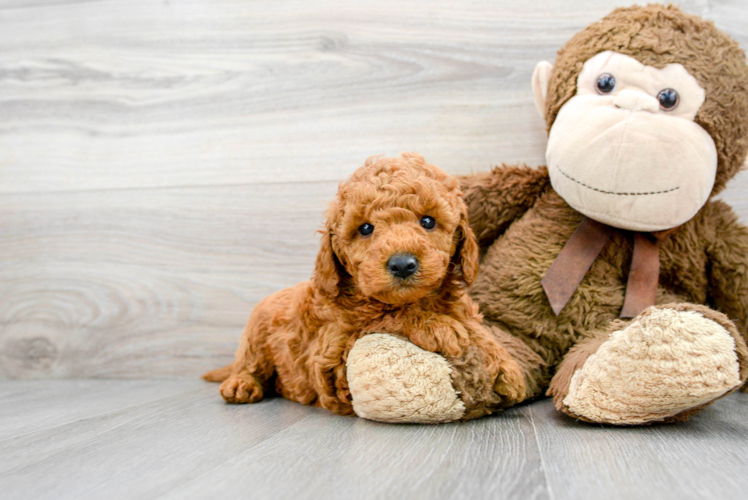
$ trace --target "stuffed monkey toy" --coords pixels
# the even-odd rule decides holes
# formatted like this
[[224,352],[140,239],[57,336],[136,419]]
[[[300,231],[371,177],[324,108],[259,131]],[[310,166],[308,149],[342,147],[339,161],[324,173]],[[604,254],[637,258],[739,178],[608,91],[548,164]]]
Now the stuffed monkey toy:
[[536,106],[548,126],[547,167],[506,166],[460,179],[469,209],[469,220],[481,246],[488,249],[471,292],[489,328],[523,369],[527,400],[547,393],[560,411],[584,421],[628,425],[684,420],[744,384],[748,375],[748,232],[728,205],[713,198],[743,166],[748,148],[748,64],[739,45],[710,22],[670,6],[651,5],[618,9],[575,35],[559,52],[555,63],[540,62],[534,72],[532,85]]

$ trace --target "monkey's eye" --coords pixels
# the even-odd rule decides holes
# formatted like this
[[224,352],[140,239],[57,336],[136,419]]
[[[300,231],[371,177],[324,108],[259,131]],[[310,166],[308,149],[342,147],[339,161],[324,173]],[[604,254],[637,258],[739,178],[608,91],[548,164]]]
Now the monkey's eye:
[[668,88],[663,90],[658,93],[657,98],[660,104],[662,110],[669,111],[677,107],[679,103],[679,96],[677,92],[673,89]]
[[432,229],[435,227],[436,223],[435,219],[430,216],[426,215],[421,218],[420,223],[421,226],[426,229]]
[[373,225],[369,223],[365,223],[358,227],[358,229],[359,233],[364,236],[367,236],[373,233],[374,229]]
[[598,93],[603,94],[611,93],[614,89],[616,84],[616,80],[614,76],[608,73],[604,73],[598,77],[596,84],[596,89]]

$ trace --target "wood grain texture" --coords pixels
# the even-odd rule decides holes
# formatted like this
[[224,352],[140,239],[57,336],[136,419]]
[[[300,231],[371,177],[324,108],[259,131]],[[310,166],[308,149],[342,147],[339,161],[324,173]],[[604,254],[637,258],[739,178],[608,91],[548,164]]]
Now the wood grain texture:
[[748,461],[748,412],[748,394],[737,393],[720,400],[690,421],[673,425],[658,425],[647,427],[615,428],[584,424],[564,416],[556,411],[551,401],[547,400],[524,407],[523,412],[532,419],[536,430],[547,479],[556,499],[606,498],[611,500],[652,498],[663,499],[707,498],[736,499],[745,498],[748,487],[746,468]]
[[[452,174],[480,171],[500,162],[544,163],[545,131],[532,103],[529,79],[537,60],[553,60],[556,50],[574,33],[623,2],[603,0],[515,2],[393,1],[377,2],[203,0],[160,2],[145,0],[7,0],[0,3],[0,295],[0,378],[192,376],[230,360],[242,327],[253,306],[264,296],[309,277],[318,243],[315,231],[338,182],[373,154],[417,150]],[[682,1],[683,8],[711,19],[747,46],[748,6],[743,1]],[[748,171],[722,195],[748,222]]]
[[496,498],[550,499],[533,429],[529,420],[521,416],[518,410],[508,410],[501,419],[487,418],[463,424],[431,425],[389,425],[354,418],[338,418],[333,424],[328,413],[316,412],[298,425],[285,429],[253,449],[252,453],[237,455],[176,488],[165,497],[171,499],[212,497],[218,493],[238,498],[249,492],[260,498]]
[[[110,499],[275,498],[362,498],[456,499],[469,498],[587,500],[604,498],[681,500],[685,498],[744,499],[748,483],[744,465],[748,462],[748,394],[732,394],[685,424],[632,428],[612,428],[579,423],[556,412],[548,399],[475,421],[434,426],[382,424],[334,414],[276,398],[253,405],[225,405],[217,393],[217,386],[199,381],[157,380],[52,380],[0,382],[0,408],[12,399],[15,415],[26,415],[26,425],[0,418],[0,488],[3,500],[50,499]],[[111,394],[123,394],[118,406]]]
[[[0,488],[3,498],[135,498],[156,498],[203,471],[208,463],[217,465],[237,454],[243,454],[280,430],[309,417],[310,412],[321,411],[280,400],[270,401],[246,412],[247,407],[224,405],[217,395],[215,386],[195,380],[187,391],[182,381],[162,381],[161,397],[153,400],[154,388],[146,388],[139,391],[145,402],[79,418],[53,427],[44,424],[34,431],[35,424],[28,425],[24,434],[0,440]],[[74,381],[65,381],[63,386],[56,381],[13,382],[32,390],[42,384],[55,384],[58,391],[73,401],[83,402],[84,408],[93,404],[91,393],[68,388]],[[134,390],[132,381],[105,381],[129,391]],[[15,403],[18,412],[29,411],[28,405]],[[172,394],[164,394],[168,388],[172,389]]]
[[[295,284],[311,274],[318,244],[316,234],[327,199],[335,192],[335,183],[304,184],[289,183],[238,187],[176,188],[147,196],[135,190],[87,193],[83,198],[77,192],[0,195],[0,225],[4,230],[0,317],[5,321],[0,356],[0,376],[27,378],[54,377],[129,377],[189,375],[193,377],[230,360],[253,304],[280,288]],[[35,208],[13,211],[21,199]]]
[[160,380],[145,379],[136,381],[98,380],[67,380],[63,385],[42,381],[20,384],[9,382],[0,385],[0,444],[5,440],[48,429],[59,428],[73,422],[149,403],[178,393],[195,391],[195,383],[188,380],[176,380],[166,384]]

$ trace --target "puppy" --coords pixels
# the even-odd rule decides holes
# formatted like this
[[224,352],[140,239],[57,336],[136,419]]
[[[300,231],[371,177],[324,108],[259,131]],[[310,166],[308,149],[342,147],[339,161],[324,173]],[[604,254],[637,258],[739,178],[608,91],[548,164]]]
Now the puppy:
[[252,403],[260,400],[272,390],[285,398],[305,404],[320,406],[340,415],[354,414],[355,400],[366,400],[366,394],[352,394],[347,378],[347,357],[357,340],[371,333],[393,334],[428,352],[443,356],[449,364],[451,383],[464,406],[458,418],[476,418],[522,398],[525,388],[519,367],[489,332],[482,327],[477,307],[464,292],[477,274],[479,249],[467,219],[467,210],[456,180],[414,153],[404,153],[398,158],[372,157],[346,181],[342,182],[329,210],[312,279],[269,296],[256,306],[242,335],[233,365],[203,374],[204,380],[221,382],[220,393],[228,403]]

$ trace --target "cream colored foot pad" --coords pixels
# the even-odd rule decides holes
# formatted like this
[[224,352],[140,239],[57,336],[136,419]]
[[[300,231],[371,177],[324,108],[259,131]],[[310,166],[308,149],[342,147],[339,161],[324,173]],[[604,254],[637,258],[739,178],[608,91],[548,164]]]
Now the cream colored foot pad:
[[347,376],[353,400],[353,409],[359,417],[386,422],[437,423],[459,419],[465,413],[465,407],[452,386],[449,365],[442,356],[424,350],[401,337],[377,333],[364,336],[356,342],[347,359]]
[[623,330],[614,333],[585,363],[574,375],[564,403],[572,413],[595,422],[619,424],[637,424],[660,420],[711,401],[740,385],[738,361],[733,338],[725,328],[696,312],[667,309],[657,309],[648,314],[638,318]]

